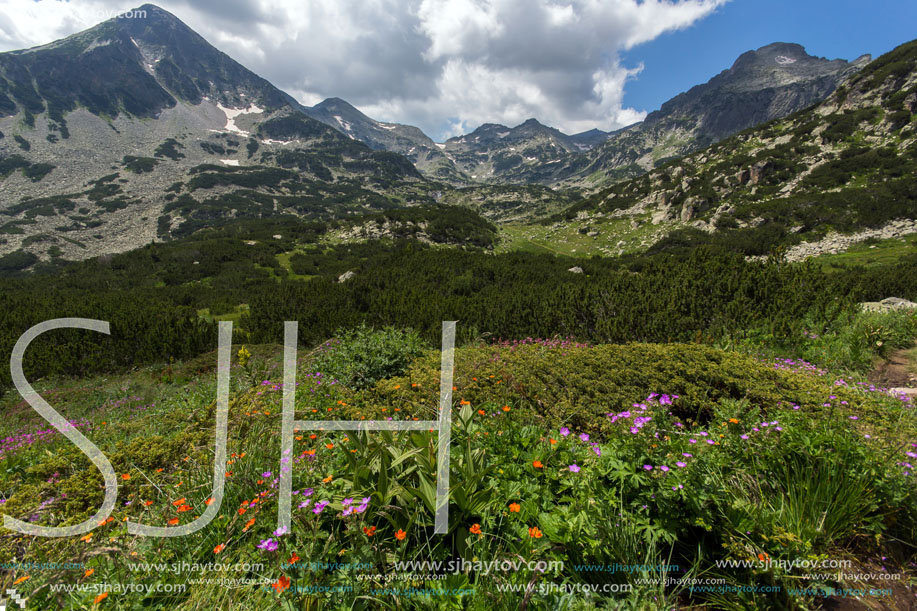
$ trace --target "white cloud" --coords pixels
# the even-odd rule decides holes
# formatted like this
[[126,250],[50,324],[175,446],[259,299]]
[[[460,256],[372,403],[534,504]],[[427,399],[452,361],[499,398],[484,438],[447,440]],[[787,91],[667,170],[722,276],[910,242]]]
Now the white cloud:
[[[570,133],[595,127],[612,129],[643,119],[644,111],[622,107],[624,84],[642,68],[620,65],[618,53],[668,32],[693,25],[728,0],[361,0],[161,0],[158,4],[178,16],[217,47],[308,105],[331,95],[344,98],[377,119],[418,125],[433,137],[446,137],[488,121],[513,125],[532,117]],[[78,3],[55,0],[0,0],[0,51],[43,44],[85,28],[130,7],[115,0],[82,0]]]

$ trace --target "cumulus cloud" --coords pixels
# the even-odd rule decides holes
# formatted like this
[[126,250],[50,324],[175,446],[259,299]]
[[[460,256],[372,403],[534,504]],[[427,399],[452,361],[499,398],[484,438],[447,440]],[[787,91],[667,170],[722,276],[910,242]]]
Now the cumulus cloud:
[[[636,76],[643,66],[623,66],[618,53],[674,30],[689,27],[729,0],[308,0],[161,0],[158,4],[178,16],[217,47],[308,105],[330,96],[342,97],[375,118],[418,125],[436,139],[466,132],[487,121],[515,125],[533,116],[570,134],[595,127],[610,130],[643,119],[644,111],[622,106],[625,83]],[[0,0],[0,49],[6,50],[42,44],[86,28],[130,7],[113,0],[81,0],[78,4],[56,0]]]

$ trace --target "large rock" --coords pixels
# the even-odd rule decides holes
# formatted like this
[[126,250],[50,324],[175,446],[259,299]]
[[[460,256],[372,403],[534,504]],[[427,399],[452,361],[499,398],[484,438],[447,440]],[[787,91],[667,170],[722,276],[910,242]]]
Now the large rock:
[[864,302],[860,304],[861,309],[865,311],[880,312],[886,312],[917,309],[917,303],[912,302],[898,297],[890,297],[877,302]]

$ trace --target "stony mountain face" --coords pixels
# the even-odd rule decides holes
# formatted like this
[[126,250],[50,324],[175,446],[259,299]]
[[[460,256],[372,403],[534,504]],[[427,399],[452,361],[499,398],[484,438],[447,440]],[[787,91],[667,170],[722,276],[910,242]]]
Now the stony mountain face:
[[749,127],[789,115],[824,100],[841,83],[870,61],[870,57],[865,55],[852,62],[819,58],[809,55],[799,44],[775,43],[742,54],[731,67],[704,84],[696,86],[664,103],[660,109],[649,114],[644,121],[614,134],[601,145],[586,154],[590,161],[585,171],[588,175],[598,171],[617,179],[624,173],[639,174],[669,159],[700,149]]
[[459,169],[475,181],[485,183],[515,183],[552,182],[541,178],[551,175],[553,164],[566,163],[571,156],[589,148],[589,143],[598,140],[595,131],[571,137],[532,118],[513,128],[491,123],[482,125],[469,134],[449,139],[444,143],[443,150]]
[[237,218],[292,214],[309,217],[332,218],[410,203],[432,203],[426,183],[409,160],[395,153],[375,150],[310,117],[292,98],[213,47],[168,12],[149,4],[131,12],[144,17],[112,19],[88,30],[42,47],[0,54],[0,254],[23,250],[43,257],[60,256],[71,259],[127,250],[154,240],[175,237]]
[[21,111],[38,114],[46,111],[51,119],[61,124],[63,114],[82,108],[97,116],[115,117],[123,113],[136,117],[157,117],[163,110],[174,108],[181,102],[198,104],[205,99],[231,107],[254,105],[269,111],[298,106],[293,99],[216,49],[171,14],[148,3],[136,10],[145,17],[112,19],[86,31],[44,46],[0,54],[0,116],[9,116]]
[[515,128],[488,124],[467,135],[447,141],[445,151],[460,169],[479,182],[528,183],[594,188],[642,174],[666,160],[698,150],[749,127],[799,111],[823,100],[843,81],[869,62],[869,55],[851,62],[812,57],[799,44],[775,43],[740,55],[731,67],[709,81],[671,99],[639,123],[611,133],[593,130],[570,137],[531,120]]
[[[614,185],[578,203],[553,219],[554,224],[579,223],[611,235],[613,227],[623,224],[662,240],[645,246],[664,251],[711,241],[748,256],[765,256],[776,247],[811,255],[823,250],[814,243],[830,249],[828,242],[853,243],[838,236],[891,237],[917,231],[917,183],[913,180],[917,170],[917,40],[901,46],[862,67],[819,105],[741,132],[704,149],[665,163],[640,177]],[[784,50],[774,57],[787,57]]]
[[345,135],[365,144],[374,150],[383,150],[399,153],[410,159],[421,172],[434,179],[461,184],[470,182],[467,176],[460,173],[450,159],[437,147],[436,143],[417,127],[394,123],[384,123],[370,118],[347,102],[339,98],[329,98],[314,106],[303,108],[307,115],[336,129]]

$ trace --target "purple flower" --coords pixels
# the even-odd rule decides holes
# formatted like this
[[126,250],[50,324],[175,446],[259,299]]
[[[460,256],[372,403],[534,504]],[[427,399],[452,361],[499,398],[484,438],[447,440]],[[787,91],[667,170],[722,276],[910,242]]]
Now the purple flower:
[[692,457],[692,454],[688,453],[683,453],[681,454],[685,457]]
[[690,439],[689,438],[689,443],[694,444],[696,444],[696,439],[692,439],[694,438]]
[[263,478],[268,478],[272,476],[272,472],[268,471],[266,471],[261,474]]
[[560,430],[560,434],[565,437],[569,435],[570,433],[569,429],[566,427],[562,427]]
[[665,465],[662,465],[658,468],[664,472],[668,472],[670,470],[669,467]]
[[648,464],[644,464],[646,465],[643,465],[643,469],[650,471],[653,469],[653,466]]
[[308,499],[299,504],[298,508],[301,509],[305,508],[309,505],[311,501]]
[[597,456],[601,456],[601,451],[598,445],[597,445],[593,447],[593,450]]
[[572,472],[576,473],[580,471],[580,467],[579,466],[575,464],[571,464],[568,469]]
[[584,442],[587,442],[589,439],[589,435],[585,433],[583,433],[579,435],[580,440]]
[[743,434],[739,437],[744,440],[748,440],[749,438],[750,437],[746,434]]
[[677,467],[682,468],[686,466],[686,463],[681,461],[679,461],[675,463]]
[[288,529],[285,527],[278,527],[272,534],[276,537],[280,537],[288,533]]
[[269,538],[261,541],[257,548],[267,551],[272,552],[276,551],[279,547],[279,543]]
[[345,507],[349,506],[353,501],[353,499],[351,498],[346,498],[342,500],[342,505]]

